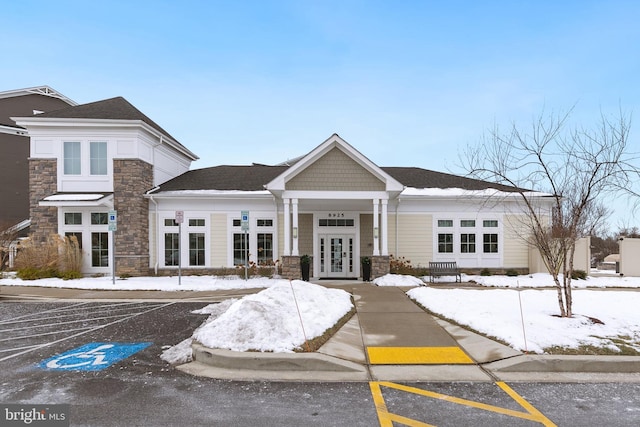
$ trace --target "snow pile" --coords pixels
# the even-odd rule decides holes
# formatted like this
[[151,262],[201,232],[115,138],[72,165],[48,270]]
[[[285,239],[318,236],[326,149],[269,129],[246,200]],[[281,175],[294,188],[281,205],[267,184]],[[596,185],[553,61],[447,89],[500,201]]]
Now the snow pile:
[[[462,281],[467,282],[472,281],[480,285],[489,287],[514,288],[521,287],[525,288],[544,287],[554,287],[556,286],[551,275],[547,273],[535,273],[535,274],[515,276],[516,277],[500,276],[490,276],[462,275]],[[571,280],[571,288],[585,288],[589,287],[596,288],[616,287],[625,288],[636,288],[640,286],[640,278],[636,277],[627,277],[616,275],[611,275],[602,277],[588,276],[586,280]],[[563,276],[559,275],[559,280],[562,280]]]
[[256,294],[246,296],[232,304],[225,313],[203,326],[194,333],[194,338],[206,347],[226,349],[237,351],[292,352],[303,345],[306,339],[311,339],[321,335],[353,308],[350,294],[340,289],[328,289],[321,286],[301,281],[292,281],[280,280],[273,286]]
[[[541,353],[547,348],[553,346],[576,348],[582,345],[591,345],[599,347],[608,347],[616,351],[620,350],[612,340],[624,339],[628,345],[640,351],[640,316],[637,311],[640,306],[640,292],[578,290],[573,292],[573,318],[560,318],[555,290],[527,290],[523,291],[499,289],[491,290],[447,289],[437,289],[421,287],[410,290],[407,294],[426,308],[445,317],[472,328],[488,336],[496,337],[508,343],[517,350]],[[524,324],[524,334],[520,308],[520,298],[522,302]],[[594,323],[589,317],[597,318],[605,324]]]
[[[176,345],[165,348],[160,357],[167,362],[171,364],[181,364],[189,362],[192,360],[192,349],[191,345],[193,341],[193,337],[189,337]],[[225,312],[238,299],[229,299],[220,303],[210,304],[201,309],[191,311],[195,314],[209,314],[209,316],[205,322],[196,331],[217,318]]]
[[374,279],[372,283],[378,286],[420,286],[425,284],[421,279],[414,276],[407,275],[387,274],[387,275]]
[[210,276],[182,276],[178,285],[178,276],[160,277],[133,277],[125,279],[116,278],[114,285],[112,276],[86,277],[80,279],[68,280],[53,278],[34,280],[23,280],[16,278],[0,279],[0,285],[7,286],[33,286],[59,288],[106,290],[188,291],[204,291],[261,288],[266,288],[276,283],[273,279],[262,277],[252,278],[245,280],[235,276],[224,277]]

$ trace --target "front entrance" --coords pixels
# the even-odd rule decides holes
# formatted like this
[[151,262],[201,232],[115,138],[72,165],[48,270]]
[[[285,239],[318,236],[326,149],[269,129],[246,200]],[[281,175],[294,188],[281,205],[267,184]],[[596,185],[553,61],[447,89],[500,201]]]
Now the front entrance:
[[355,268],[354,261],[354,247],[355,235],[337,235],[327,234],[319,236],[319,250],[320,254],[319,269],[320,267],[319,277],[336,278],[353,277]]

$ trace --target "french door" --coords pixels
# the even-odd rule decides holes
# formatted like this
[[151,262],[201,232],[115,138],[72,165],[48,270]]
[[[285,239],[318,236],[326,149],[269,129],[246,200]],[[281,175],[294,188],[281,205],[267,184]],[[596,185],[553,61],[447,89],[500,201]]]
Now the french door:
[[320,277],[333,277],[337,278],[346,277],[350,277],[354,275],[354,261],[353,256],[355,235],[338,235],[328,234],[319,236],[320,250]]

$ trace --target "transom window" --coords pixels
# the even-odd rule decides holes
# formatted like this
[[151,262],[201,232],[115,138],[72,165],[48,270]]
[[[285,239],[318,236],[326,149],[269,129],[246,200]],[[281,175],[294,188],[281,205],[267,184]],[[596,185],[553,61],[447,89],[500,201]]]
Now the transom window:
[[108,223],[108,213],[104,212],[92,212],[91,215],[91,224],[94,225],[107,225]]
[[342,218],[331,218],[327,219],[319,219],[318,225],[322,227],[353,227],[355,222],[354,223],[354,219]]
[[203,219],[189,219],[189,226],[194,227],[200,227],[205,226],[205,220]]
[[257,219],[257,226],[260,227],[272,227],[273,225],[273,220],[271,219]]
[[453,220],[438,220],[438,227],[453,227]]
[[475,227],[475,220],[461,220],[460,223],[460,227]]
[[164,221],[164,225],[168,227],[174,226],[178,226],[178,223],[174,220],[176,219],[170,218],[165,218]]
[[74,212],[72,213],[65,213],[64,216],[64,221],[65,225],[81,225],[82,223],[82,213],[78,212]]
[[496,220],[484,220],[483,223],[483,227],[498,227],[498,221]]

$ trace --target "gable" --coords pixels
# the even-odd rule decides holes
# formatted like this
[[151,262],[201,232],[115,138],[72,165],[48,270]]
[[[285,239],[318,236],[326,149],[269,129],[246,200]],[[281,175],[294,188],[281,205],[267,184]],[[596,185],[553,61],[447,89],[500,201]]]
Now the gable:
[[361,165],[337,147],[334,147],[299,173],[285,183],[286,190],[313,191],[385,191],[385,183],[373,175]]

